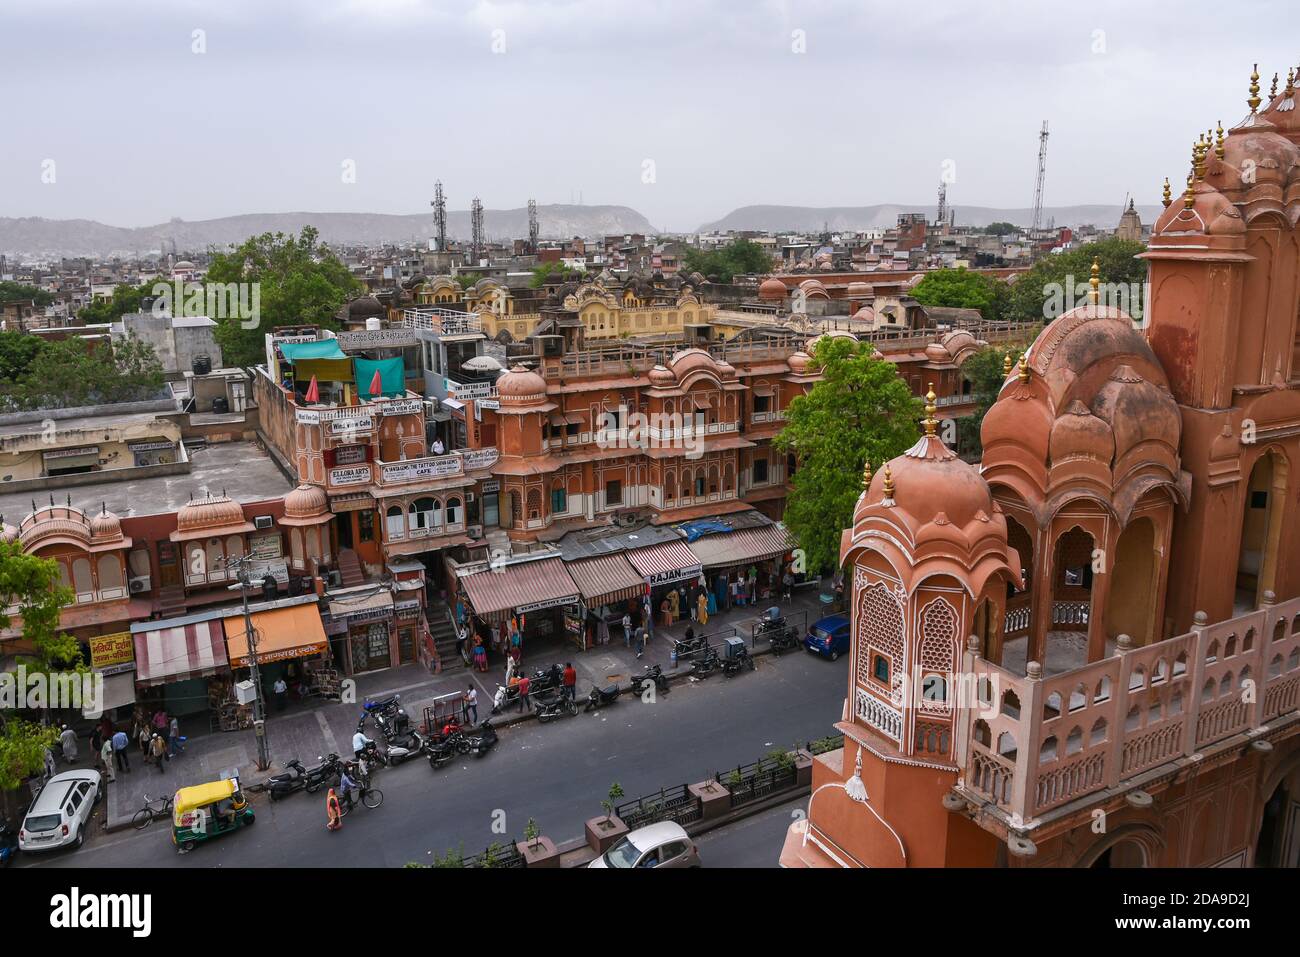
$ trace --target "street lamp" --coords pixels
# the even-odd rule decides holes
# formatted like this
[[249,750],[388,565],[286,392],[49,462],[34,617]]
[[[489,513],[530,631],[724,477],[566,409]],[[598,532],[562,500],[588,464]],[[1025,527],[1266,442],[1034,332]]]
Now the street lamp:
[[227,558],[227,568],[237,568],[238,586],[241,595],[248,648],[248,662],[250,670],[250,678],[254,687],[254,728],[258,749],[257,768],[261,771],[269,770],[271,763],[265,727],[265,708],[258,664],[257,645],[257,636],[251,620],[248,598],[248,589],[251,585],[249,570],[250,555]]

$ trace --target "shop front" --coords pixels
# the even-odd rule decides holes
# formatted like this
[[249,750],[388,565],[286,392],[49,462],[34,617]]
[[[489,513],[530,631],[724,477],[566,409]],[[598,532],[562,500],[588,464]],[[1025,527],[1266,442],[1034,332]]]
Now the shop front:
[[581,631],[574,635],[574,643],[584,650],[590,648],[598,641],[601,630],[617,623],[630,606],[638,604],[645,594],[647,586],[641,575],[622,554],[609,554],[574,560],[567,563],[567,568],[578,588],[588,612],[580,625]]
[[[283,679],[288,689],[288,697],[298,699],[309,696],[335,668],[314,595],[250,606],[250,616],[264,700],[274,701],[273,688],[278,680]],[[237,681],[249,678],[251,655],[247,624],[242,613],[224,618],[223,622],[230,666]]]
[[332,591],[329,596],[329,616],[335,627],[330,633],[341,632],[345,672],[352,675],[389,668],[399,661],[398,632],[393,593],[385,589],[377,591],[374,585]]
[[585,613],[579,588],[569,574],[562,559],[556,555],[520,562],[463,576],[459,581],[468,605],[477,621],[474,629],[483,636],[493,624],[508,630],[512,623],[520,630],[525,646],[532,640],[571,634],[575,645],[581,641]]
[[[652,616],[669,592],[685,586],[688,592],[698,581],[702,573],[702,567],[698,559],[683,540],[674,539],[626,552],[627,561],[641,576],[649,591],[648,607]],[[684,608],[679,614],[685,614]]]
[[176,618],[136,623],[130,629],[134,646],[137,697],[147,712],[161,707],[170,714],[187,715],[210,713],[215,719],[230,683],[230,671],[220,610]]
[[729,600],[729,584],[733,581],[746,579],[750,568],[754,568],[757,574],[757,584],[760,589],[772,587],[772,582],[779,582],[783,569],[784,561],[793,546],[783,524],[769,524],[760,526],[707,535],[690,543],[688,547],[697,558],[704,569],[707,583],[719,607],[725,607]]
[[115,723],[130,717],[127,711],[136,701],[136,670],[134,644],[130,630],[92,637],[89,642],[94,694],[94,699],[83,703],[83,716],[89,719],[97,719],[102,715]]

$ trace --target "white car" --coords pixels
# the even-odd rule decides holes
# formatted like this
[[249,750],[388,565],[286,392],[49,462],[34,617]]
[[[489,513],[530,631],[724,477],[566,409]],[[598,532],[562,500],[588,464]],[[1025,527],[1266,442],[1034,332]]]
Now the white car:
[[700,862],[697,847],[683,828],[675,822],[662,822],[631,831],[588,865],[592,868],[651,868],[655,867],[684,868],[700,867]]
[[92,810],[103,798],[104,790],[100,772],[92,770],[72,770],[55,775],[47,783],[26,813],[19,832],[19,848],[26,852],[48,850],[68,846],[81,847]]

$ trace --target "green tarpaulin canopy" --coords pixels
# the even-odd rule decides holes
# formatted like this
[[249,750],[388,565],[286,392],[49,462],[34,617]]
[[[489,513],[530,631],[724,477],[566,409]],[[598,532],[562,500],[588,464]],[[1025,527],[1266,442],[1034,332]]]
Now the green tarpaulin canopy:
[[334,338],[312,342],[282,343],[278,346],[286,361],[293,363],[305,359],[342,359],[347,357]]
[[377,369],[379,372],[384,396],[400,396],[405,394],[404,373],[404,365],[401,357],[378,360],[372,360],[360,358],[354,359],[356,374],[355,381],[362,400],[367,400],[371,398],[369,390]]

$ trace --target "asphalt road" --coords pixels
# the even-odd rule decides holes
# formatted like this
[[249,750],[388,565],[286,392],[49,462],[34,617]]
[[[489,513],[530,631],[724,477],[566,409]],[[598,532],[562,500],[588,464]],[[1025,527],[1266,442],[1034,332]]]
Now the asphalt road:
[[714,868],[775,868],[790,824],[806,813],[809,797],[805,794],[799,798],[705,834],[697,839],[702,866]]
[[[679,684],[651,705],[626,694],[604,711],[503,730],[499,745],[484,758],[467,757],[436,771],[422,760],[378,772],[373,783],[385,793],[381,808],[354,810],[338,833],[327,832],[323,795],[299,794],[273,804],[265,795],[254,795],[256,826],[215,839],[182,856],[174,850],[167,825],[156,823],[147,830],[96,834],[78,851],[21,856],[14,866],[77,867],[246,867],[399,866],[409,862],[429,863],[436,854],[461,847],[468,856],[495,841],[521,839],[528,819],[535,819],[542,833],[560,842],[583,835],[584,821],[603,814],[600,804],[612,782],[619,781],[628,799],[660,789],[701,780],[715,772],[753,761],[772,750],[826,735],[839,718],[847,680],[847,660],[832,663],[803,653],[760,657],[757,670],[728,679],[718,673],[703,682]],[[770,866],[775,863],[792,808],[775,809],[701,839],[706,866]]]

